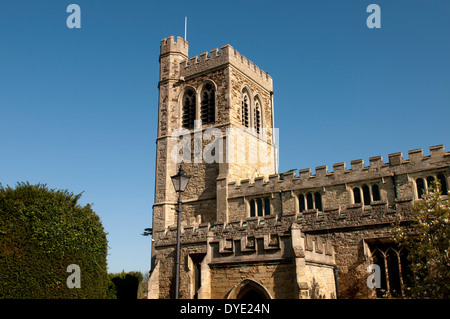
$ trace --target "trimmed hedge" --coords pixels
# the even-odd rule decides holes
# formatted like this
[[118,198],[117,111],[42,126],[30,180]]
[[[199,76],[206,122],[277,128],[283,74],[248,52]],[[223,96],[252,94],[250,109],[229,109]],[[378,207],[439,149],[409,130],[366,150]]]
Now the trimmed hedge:
[[138,290],[139,286],[143,279],[143,274],[140,272],[134,271],[126,273],[122,271],[122,273],[114,273],[108,274],[109,283],[108,295],[108,299],[124,299],[128,300],[133,299],[137,299],[138,295]]
[[[31,185],[27,183],[18,183],[15,189],[8,186],[4,188],[0,183],[0,298],[31,298],[35,299],[50,298],[105,298],[107,291],[107,243],[106,234],[99,218],[91,208],[89,204],[83,207],[78,204],[81,194],[75,195],[66,190],[60,190],[48,189],[46,185]],[[65,271],[70,264],[77,264],[80,268],[81,288],[69,288],[67,284],[68,277],[73,273]]]

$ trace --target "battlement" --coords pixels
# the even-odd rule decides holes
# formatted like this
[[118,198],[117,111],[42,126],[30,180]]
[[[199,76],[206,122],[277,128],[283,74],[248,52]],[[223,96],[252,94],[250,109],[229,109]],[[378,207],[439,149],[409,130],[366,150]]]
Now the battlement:
[[162,39],[161,43],[160,52],[161,55],[175,52],[185,54],[183,55],[188,56],[188,50],[189,46],[187,41],[185,41],[182,37],[178,36],[176,40],[175,40],[174,36],[170,36],[170,37]]
[[443,168],[448,168],[450,164],[450,152],[445,152],[444,145],[430,146],[430,155],[424,157],[422,149],[409,150],[409,159],[404,159],[401,152],[388,154],[389,161],[384,164],[382,156],[369,157],[369,166],[365,166],[363,159],[352,160],[350,169],[346,168],[345,162],[333,164],[333,171],[330,172],[327,165],[317,166],[313,175],[310,168],[298,170],[298,175],[296,175],[297,169],[293,169],[286,172],[253,179],[244,179],[236,181],[232,181],[228,183],[230,197],[239,196],[243,194],[247,196],[260,193],[260,194],[289,189],[315,187],[321,187],[339,184],[357,182],[363,180],[381,178],[390,176],[417,172],[427,170]]
[[[274,215],[255,217],[230,221],[226,223],[205,223],[197,225],[181,226],[181,243],[186,244],[191,243],[206,242],[209,236],[213,242],[220,242],[220,252],[225,253],[233,247],[231,241],[245,238],[240,247],[252,248],[247,239],[264,238],[264,250],[279,248],[278,239],[289,235],[292,225],[296,224],[302,232],[307,232],[355,227],[359,227],[383,224],[390,224],[399,217],[404,219],[412,204],[412,198],[396,199],[396,209],[389,208],[386,201],[375,202],[368,208],[360,204],[351,205],[342,211],[337,207],[327,209],[323,212],[319,212],[315,209],[309,210],[299,213],[290,212],[279,216]],[[157,246],[176,245],[176,226],[172,225],[163,231],[155,232],[154,237]]]
[[[262,236],[276,233],[281,234],[289,231],[290,224],[296,219],[292,216],[286,216],[278,220],[275,215],[260,217],[253,217],[242,220],[229,221],[228,223],[203,223],[195,226],[193,225],[181,226],[181,243],[205,242],[207,237],[210,236],[217,240],[225,238],[240,238],[243,236]],[[154,233],[154,237],[158,245],[170,245],[176,243],[176,225],[168,227],[166,230]]]
[[180,63],[181,75],[182,77],[187,78],[194,75],[230,64],[237,68],[256,82],[265,88],[270,91],[273,89],[273,84],[271,76],[265,72],[237,51],[230,45],[221,46],[220,51],[216,48],[210,51],[200,54],[200,57],[197,55],[185,60]]

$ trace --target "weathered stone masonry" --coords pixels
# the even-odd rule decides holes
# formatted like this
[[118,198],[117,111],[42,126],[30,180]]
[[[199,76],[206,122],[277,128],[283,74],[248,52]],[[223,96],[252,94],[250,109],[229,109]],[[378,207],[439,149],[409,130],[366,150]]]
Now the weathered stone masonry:
[[[447,188],[450,183],[450,153],[446,152],[443,145],[430,147],[430,155],[424,156],[421,149],[409,151],[409,159],[404,159],[401,153],[389,154],[387,163],[379,156],[370,158],[368,167],[362,160],[352,160],[350,170],[342,163],[334,164],[332,173],[325,165],[316,167],[314,176],[310,169],[294,170],[279,174],[274,168],[264,172],[262,163],[183,163],[183,169],[192,177],[183,196],[183,204],[181,247],[181,298],[238,298],[258,295],[262,298],[336,298],[339,293],[339,298],[374,298],[376,293],[366,287],[367,267],[372,261],[372,250],[381,242],[390,243],[392,223],[398,218],[406,222],[405,214],[419,197],[416,180],[430,176],[444,178]],[[256,98],[262,105],[262,126],[270,131],[266,141],[273,157],[277,153],[272,141],[273,117],[272,78],[229,45],[189,58],[187,42],[180,38],[169,37],[161,42],[156,176],[153,215],[152,273],[149,283],[149,298],[174,298],[174,268],[176,237],[176,196],[170,178],[177,171],[177,164],[170,159],[170,152],[177,141],[170,137],[172,132],[181,127],[183,97],[188,87],[197,93],[196,119],[200,111],[200,96],[205,83],[212,83],[215,90],[215,121],[202,128],[217,127],[225,133],[227,128],[242,127],[242,93],[247,91],[251,100],[249,117],[254,116]],[[259,200],[269,203],[262,215],[251,207]]]

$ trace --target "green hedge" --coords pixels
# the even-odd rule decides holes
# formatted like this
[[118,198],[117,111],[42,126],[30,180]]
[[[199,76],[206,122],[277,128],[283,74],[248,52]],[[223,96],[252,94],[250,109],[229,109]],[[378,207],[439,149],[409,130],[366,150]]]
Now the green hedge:
[[[18,183],[15,188],[0,186],[0,298],[105,298],[107,291],[107,243],[106,234],[99,218],[94,212],[89,204],[83,207],[77,203],[82,194],[76,195],[65,190],[48,189],[46,185],[31,185],[27,183]],[[80,267],[81,288],[69,288],[66,282],[71,273],[66,272],[67,267],[73,263]]]
[[137,299],[138,295],[138,289],[143,279],[143,275],[141,272],[134,271],[126,273],[125,272],[119,273],[114,273],[108,274],[109,283],[108,294],[108,299]]

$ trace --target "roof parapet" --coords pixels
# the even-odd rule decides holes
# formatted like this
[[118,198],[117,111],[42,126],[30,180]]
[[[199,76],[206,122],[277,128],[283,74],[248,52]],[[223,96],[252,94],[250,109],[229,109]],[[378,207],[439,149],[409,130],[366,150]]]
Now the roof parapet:
[[[406,167],[424,162],[430,162],[437,163],[441,161],[450,160],[450,152],[446,153],[443,145],[439,145],[430,147],[430,156],[424,156],[421,148],[408,151],[409,159],[403,159],[402,152],[392,153],[388,155],[389,161],[385,164],[381,155],[369,158],[369,166],[364,166],[364,159],[359,159],[351,161],[351,169],[346,169],[346,164],[343,162],[333,164],[333,172],[328,172],[328,165],[317,166],[315,169],[315,175],[311,174],[311,169],[307,168],[298,170],[298,178],[296,175],[296,168],[283,173],[275,174],[270,175],[266,181],[261,177],[257,177],[253,180],[247,179],[229,182],[228,186],[231,190],[240,186],[240,192],[245,192],[245,188],[256,186],[255,189],[259,189],[259,186],[267,186],[268,192],[276,188],[279,183],[281,188],[292,182],[300,187],[304,186],[307,181],[314,181],[316,186],[320,184],[322,180],[331,182],[333,176],[342,176],[345,174],[346,179],[351,179],[354,174],[353,180],[362,179],[361,174],[370,174],[378,170],[378,176],[384,175],[389,177],[392,173],[392,169]],[[430,165],[430,169],[436,167]]]
[[231,64],[258,83],[268,90],[272,90],[273,88],[272,79],[270,75],[262,70],[251,61],[234,49],[231,45],[228,44],[221,47],[220,50],[216,48],[208,52],[204,52],[200,54],[200,58],[196,55],[180,62],[181,76],[188,77],[203,72],[229,64]]

